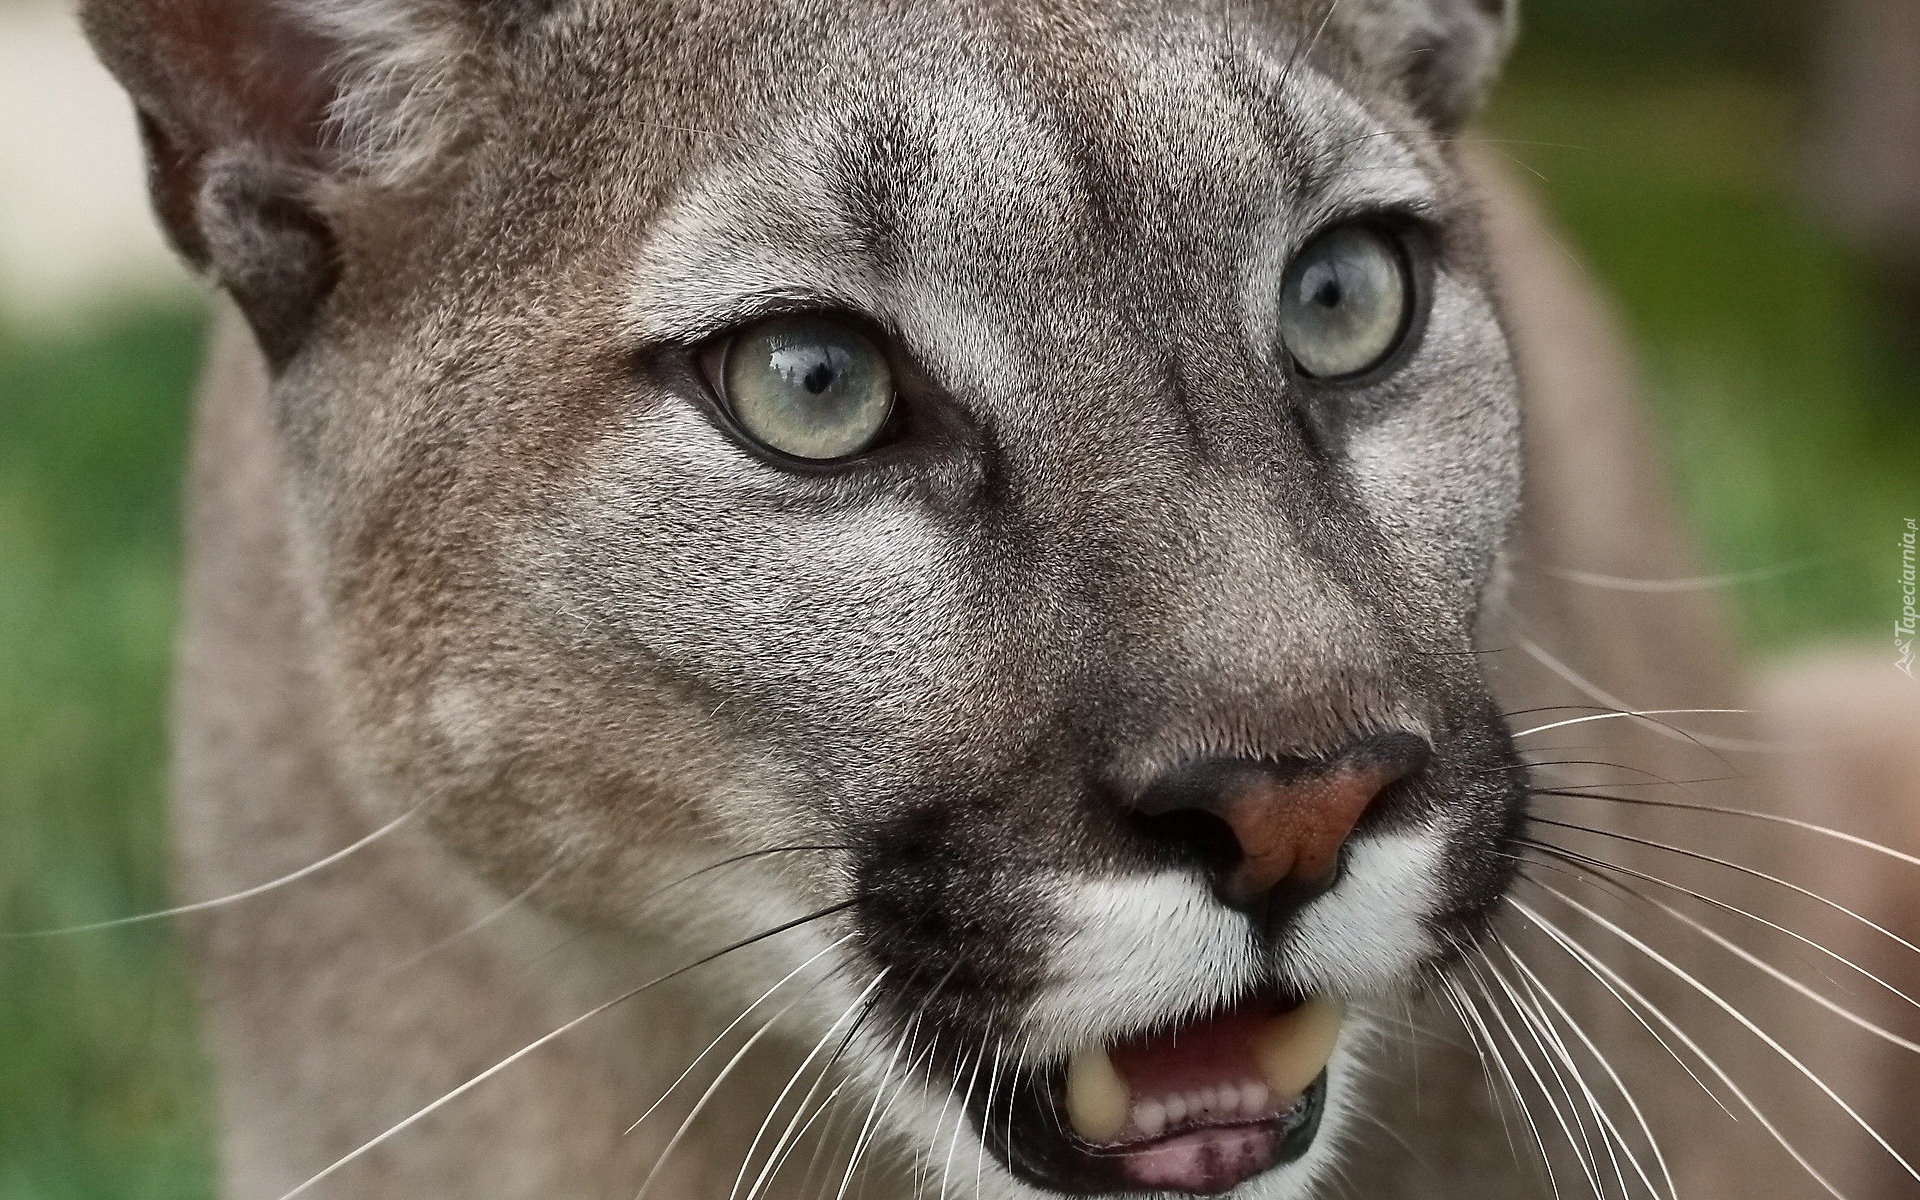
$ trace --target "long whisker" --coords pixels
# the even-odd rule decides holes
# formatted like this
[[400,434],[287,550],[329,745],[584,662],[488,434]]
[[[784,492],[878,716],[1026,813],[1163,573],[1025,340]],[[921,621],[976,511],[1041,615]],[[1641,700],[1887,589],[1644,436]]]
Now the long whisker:
[[[912,1083],[911,1076],[919,1056],[911,1051],[922,1020],[936,998],[964,963],[964,959],[956,962],[919,1003],[903,1035],[903,1045],[908,1048],[907,1065],[900,1073],[885,1106],[869,1115],[870,1130],[863,1130],[861,1139],[857,1142],[838,1200],[843,1200],[853,1178],[855,1170],[880,1132],[898,1099]],[[883,1074],[882,1079],[892,1077],[901,1052],[897,1050]],[[876,1095],[876,1105],[887,1090],[883,1085]]]
[[1835,840],[1891,858],[1911,866],[1920,867],[1920,857],[1847,832],[1796,818],[1755,810],[1702,803],[1658,800],[1642,797],[1625,797],[1582,790],[1577,792],[1565,789],[1536,789],[1535,794],[1578,799],[1595,799],[1654,808],[1710,813],[1787,826]]
[[[1587,1106],[1601,1127],[1605,1146],[1623,1198],[1631,1195],[1631,1189],[1620,1162],[1622,1153],[1647,1192],[1657,1199],[1660,1193],[1611,1114],[1587,1080],[1570,1048],[1559,1032],[1558,1025],[1542,1000],[1538,979],[1529,973],[1516,984],[1482,950],[1482,957],[1491,976],[1499,983],[1513,1005],[1528,1015],[1528,1020],[1548,1037],[1555,1053],[1578,1085]],[[1609,1076],[1638,1116],[1630,1094],[1620,1087],[1617,1077],[1608,1069]],[[1510,947],[1499,941],[1500,948],[1517,967],[1522,966]],[[1642,1119],[1641,1127],[1651,1141],[1651,1134]],[[1565,1011],[1556,1003],[1555,1007],[1564,1019]],[[1605,1059],[1596,1053],[1596,1057],[1606,1069]],[[1583,1038],[1587,1049],[1594,1050]]]
[[1718,993],[1624,928],[1551,885],[1534,879],[1534,885],[1557,897],[1564,903],[1624,941],[1704,997],[1763,1042],[1800,1074],[1819,1089],[1865,1132],[1916,1181],[1920,1183],[1920,1173],[1868,1122],[1854,1108],[1817,1074],[1775,1038]]
[[[931,1180],[931,1166],[933,1156],[937,1150],[941,1130],[945,1125],[954,1104],[959,1098],[959,1070],[965,1059],[957,1056],[954,1076],[947,1086],[941,1107],[934,1120],[931,1133],[924,1148],[918,1153],[915,1173],[915,1200],[923,1200],[927,1186]],[[965,1115],[963,1111],[954,1115],[956,1122],[963,1120]]]
[[[839,844],[798,844],[749,851],[735,854],[695,869],[644,894],[632,902],[631,908],[640,908],[666,894],[708,874],[742,863],[792,853],[844,851],[850,848]],[[589,936],[593,930],[582,928],[520,965],[520,970],[530,970],[551,956]]]
[[[830,1140],[834,1145],[833,1158],[840,1155],[845,1140],[834,1138],[831,1131],[834,1123],[842,1114],[832,1106],[853,1080],[847,1077],[839,1079],[802,1125],[800,1120],[812,1098],[833,1074],[840,1060],[852,1046],[866,1020],[879,1009],[878,996],[866,1001],[860,1015],[846,1030],[834,1052],[823,1065],[808,1093],[802,1100],[781,1139],[788,1144],[783,1148],[778,1141],[769,1153],[767,1162],[747,1199],[754,1200],[761,1187],[769,1185],[800,1144],[800,1140],[821,1116],[826,1115],[827,1120],[810,1160],[798,1194],[811,1193],[814,1178],[820,1169]],[[909,976],[908,987],[918,976],[918,970]]]
[[1555,1200],[1559,1200],[1562,1195],[1553,1163],[1538,1125],[1525,1099],[1525,1095],[1493,1036],[1491,1030],[1463,986],[1451,976],[1443,976],[1440,981],[1466,1026],[1484,1048],[1483,1061],[1490,1060],[1503,1080],[1531,1134]]
[[[1475,962],[1470,958],[1466,963],[1486,1002],[1485,1011],[1492,1015],[1547,1103],[1596,1199],[1605,1200],[1605,1192],[1597,1172],[1592,1144],[1584,1121],[1580,1121],[1569,1089],[1548,1055],[1548,1065],[1569,1107],[1564,1109],[1534,1059],[1508,1020],[1503,1009],[1494,998]],[[1539,1044],[1538,1034],[1533,1033],[1535,1043]]]
[[391,965],[366,980],[369,987],[413,967],[462,940],[486,928],[529,899],[554,878],[561,868],[556,864],[545,871],[530,884],[497,907],[456,932],[418,952]]
[[425,1118],[537,1050],[585,1023],[651,989],[729,954],[779,934],[849,909],[857,902],[848,900],[830,905],[742,939],[635,987],[577,1016],[467,1080],[338,1159],[281,1196],[279,1200],[292,1200]]
[[1658,1193],[1611,1113],[1591,1084],[1551,1014],[1524,982],[1515,985],[1489,956],[1486,960],[1489,971],[1504,990],[1508,991],[1512,1002],[1527,1013],[1529,1019],[1545,1034],[1553,1049],[1579,1088],[1582,1097],[1601,1129],[1603,1146],[1606,1150],[1623,1198],[1631,1196],[1631,1189],[1620,1161],[1623,1154],[1635,1174],[1657,1200]]
[[949,1145],[942,1169],[938,1200],[946,1200],[953,1162],[964,1120],[980,1075],[980,1070],[987,1056],[987,1048],[983,1042],[974,1057],[966,1090],[962,1098],[953,1133],[949,1139]]
[[1646,594],[1669,594],[1715,590],[1768,580],[1809,570],[1822,565],[1854,556],[1856,552],[1818,555],[1771,566],[1713,575],[1665,578],[1635,578],[1575,569],[1515,564],[1528,572],[1597,589]]
[[644,1200],[667,1162],[683,1141],[707,1106],[739,1065],[762,1039],[774,1030],[780,1020],[804,999],[804,993],[784,1006],[750,1035],[721,1069],[695,1102],[659,1155],[643,1181],[634,1200]]
[[[1729,1118],[1737,1122],[1739,1119],[1707,1081],[1703,1079],[1655,1026],[1649,1022],[1636,1005],[1604,976],[1594,972],[1589,967],[1588,972],[1662,1049]],[[1523,863],[1548,869],[1583,884],[1590,884],[1590,880],[1559,862],[1530,859],[1518,859]]]
[[1410,1016],[1390,1014],[1358,1000],[1349,1002],[1349,1010],[1371,1021],[1384,1025],[1392,1025],[1410,1037],[1410,1044],[1417,1044],[1418,1039],[1429,1039],[1457,1049],[1470,1049],[1469,1045],[1446,1033],[1414,1019]]
[[[1749,951],[1693,917],[1638,889],[1617,880],[1606,879],[1612,886],[1678,921],[1807,999],[1867,1033],[1911,1053],[1920,1054],[1920,1044],[1899,1035],[1855,1013],[1754,955]],[[1607,879],[1600,871],[1588,868],[1597,878]]]
[[[974,1175],[974,1189],[976,1200],[979,1200],[983,1184],[986,1147],[991,1133],[994,1098],[1002,1065],[1005,1059],[1005,1046],[1003,1038],[997,1038],[993,1054],[993,1064],[990,1073],[981,1122],[979,1144],[977,1148]],[[1009,1106],[1013,1087],[1010,1079],[1009,1090]]]
[[646,1110],[623,1131],[623,1135],[629,1135],[656,1112],[692,1074],[711,1052],[716,1048],[765,1001],[822,957],[836,950],[854,935],[850,933],[842,936],[808,958],[784,976],[753,1001],[699,1052]]
[[1849,1200],[1786,1137],[1747,1094],[1713,1058],[1657,1005],[1648,999],[1617,971],[1543,915],[1516,897],[1509,896],[1508,903],[1550,938],[1597,979],[1609,980],[1617,998],[1623,992],[1664,1027],[1706,1066],[1779,1145],[1790,1155],[1806,1174],[1837,1200]]
[[[737,1197],[758,1148],[786,1100],[815,1059],[836,1036],[841,1022],[854,1019],[848,1033],[860,1021],[855,1016],[876,992],[892,968],[883,968],[874,979],[827,1028],[815,1045],[799,1064],[772,1104],[743,1156],[741,1166],[729,1194],[729,1200]],[[830,1059],[799,1103],[785,1133],[769,1152],[767,1163],[747,1194],[750,1198],[757,1194],[776,1166],[776,1159],[813,1097],[828,1077],[831,1064]]]
[[[875,1094],[856,1138],[846,1171],[834,1200],[844,1200],[869,1143],[872,1132],[877,1129],[877,1119],[889,1089],[883,1084],[875,1088]],[[912,1025],[902,1031],[893,1051],[879,1077],[883,1081],[891,1078],[912,1035]]]
[[299,869],[277,878],[228,895],[160,910],[91,923],[56,928],[0,934],[0,940],[34,939],[109,930],[197,913],[248,900],[308,878],[385,837],[415,817],[421,810],[414,808],[349,845]]
[[1499,1088],[1499,1078],[1466,1013],[1448,985],[1452,982],[1442,973],[1437,977],[1439,984],[1437,994],[1444,999],[1467,1035],[1469,1045],[1479,1060],[1489,1096],[1501,1120],[1502,1130],[1514,1163],[1519,1163],[1522,1159],[1520,1148],[1514,1137],[1511,1117],[1508,1110],[1507,1097]]
[[1858,912],[1809,889],[1764,871],[1727,859],[1652,839],[1545,817],[1535,814],[1527,816],[1531,822],[1631,843],[1719,866],[1793,892],[1842,914],[1872,929],[1916,954],[1920,954],[1920,947],[1900,935]]
[[1285,94],[1285,88],[1290,83],[1297,68],[1310,55],[1320,42],[1340,6],[1341,0],[1329,0],[1327,7],[1311,37],[1302,45],[1295,49],[1282,69],[1275,94]]
[[1912,1007],[1920,1008],[1920,1002],[1888,981],[1849,958],[1794,930],[1748,910],[1656,876],[1572,851],[1567,848],[1521,837],[1519,844],[1551,855],[1576,866],[1621,874],[1677,892],[1699,902],[1757,923],[1827,957],[1869,980]]
[[[1553,673],[1601,705],[1620,711],[1634,711],[1636,706],[1628,704],[1581,674],[1526,635],[1519,627],[1519,614],[1510,605],[1506,605],[1513,627],[1507,631],[1515,643],[1526,653]],[[1742,752],[1771,752],[1780,748],[1780,743],[1715,735],[1680,729],[1661,722],[1649,722],[1650,727],[1666,736],[1693,743],[1712,750]]]
[[[1534,994],[1552,1006],[1565,1024],[1575,1035],[1602,1069],[1628,1106],[1649,1146],[1665,1183],[1667,1195],[1673,1200],[1678,1200],[1677,1188],[1662,1148],[1638,1102],[1610,1061],[1580,1024],[1525,961],[1504,940],[1499,946],[1507,958],[1524,977]],[[1649,1182],[1649,1189],[1657,1196],[1660,1191]]]
[[1558,720],[1513,732],[1513,738],[1520,738],[1554,730],[1604,721],[1626,719],[1639,720],[1655,725],[1651,718],[1682,715],[1749,715],[1752,710],[1728,708],[1681,708],[1677,709],[1651,709],[1641,710],[1619,709]]

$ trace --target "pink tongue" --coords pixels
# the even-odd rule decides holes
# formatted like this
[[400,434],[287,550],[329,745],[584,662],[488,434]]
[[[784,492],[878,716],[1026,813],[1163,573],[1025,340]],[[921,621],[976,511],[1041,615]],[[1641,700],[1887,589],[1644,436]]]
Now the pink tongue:
[[1148,1098],[1184,1093],[1225,1084],[1239,1084],[1260,1079],[1253,1058],[1253,1039],[1264,1025],[1283,1010],[1280,1004],[1250,1002],[1238,1008],[1149,1037],[1121,1042],[1110,1048],[1112,1061],[1127,1081],[1134,1096]]

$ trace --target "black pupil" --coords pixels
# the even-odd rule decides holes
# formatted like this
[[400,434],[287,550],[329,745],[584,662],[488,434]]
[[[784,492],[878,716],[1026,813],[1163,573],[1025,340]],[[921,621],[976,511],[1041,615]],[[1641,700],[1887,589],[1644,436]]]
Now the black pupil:
[[835,372],[830,362],[824,358],[803,375],[802,383],[810,394],[819,395],[826,391],[834,382]]
[[1329,273],[1313,294],[1313,302],[1322,307],[1330,309],[1340,306],[1343,299],[1343,290],[1337,275]]

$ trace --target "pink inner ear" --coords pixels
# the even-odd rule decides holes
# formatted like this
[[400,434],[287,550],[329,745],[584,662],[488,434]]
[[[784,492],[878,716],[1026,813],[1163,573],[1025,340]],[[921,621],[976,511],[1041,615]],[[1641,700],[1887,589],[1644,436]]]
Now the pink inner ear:
[[175,119],[188,125],[200,153],[241,140],[263,144],[295,164],[313,159],[321,148],[327,111],[336,91],[333,48],[324,38],[300,27],[271,0],[159,0],[153,3],[152,32],[162,44],[185,91]]

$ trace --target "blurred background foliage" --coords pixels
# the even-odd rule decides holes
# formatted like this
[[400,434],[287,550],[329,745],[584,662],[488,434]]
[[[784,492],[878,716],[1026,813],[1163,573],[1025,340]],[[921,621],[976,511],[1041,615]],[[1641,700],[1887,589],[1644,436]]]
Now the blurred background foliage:
[[[1524,0],[1528,33],[1487,129],[1561,215],[1570,243],[1614,295],[1643,350],[1650,400],[1711,569],[1731,571],[1813,562],[1727,591],[1750,646],[1769,653],[1831,638],[1880,638],[1894,607],[1892,552],[1901,518],[1920,513],[1920,332],[1892,314],[1871,256],[1841,239],[1810,200],[1804,169],[1821,6],[1783,0]],[[129,305],[34,331],[0,325],[0,809],[0,931],[95,922],[165,907],[165,695],[179,558],[176,519],[200,306],[180,298]],[[155,923],[84,934],[0,940],[0,1200],[210,1196],[213,1176],[207,1073],[195,1041],[190,987],[169,928]]]

